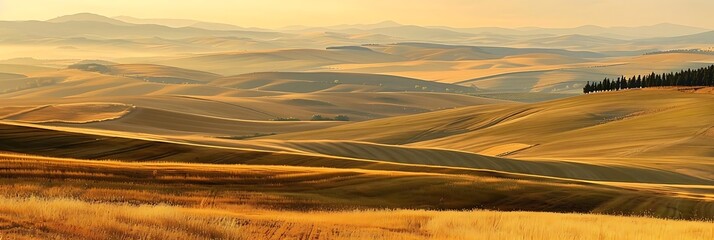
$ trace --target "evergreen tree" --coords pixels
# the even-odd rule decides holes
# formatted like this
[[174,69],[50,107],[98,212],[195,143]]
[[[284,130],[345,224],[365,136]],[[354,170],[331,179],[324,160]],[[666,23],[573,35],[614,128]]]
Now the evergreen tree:
[[623,76],[619,77],[615,80],[613,80],[606,78],[599,82],[587,82],[583,89],[584,94],[595,92],[610,91],[616,91],[626,89],[654,87],[669,86],[714,86],[714,65],[697,69],[690,69],[667,73],[657,74],[653,72],[647,75],[640,75],[634,76],[629,79]]

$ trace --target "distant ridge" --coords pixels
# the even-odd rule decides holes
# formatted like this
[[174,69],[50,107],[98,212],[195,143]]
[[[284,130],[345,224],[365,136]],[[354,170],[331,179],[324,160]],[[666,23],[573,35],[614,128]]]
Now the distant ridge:
[[129,23],[115,19],[100,15],[91,13],[76,13],[78,14],[67,15],[54,18],[46,21],[56,23],[71,22],[100,22],[107,23],[115,25],[126,26],[133,25]]
[[344,24],[328,26],[321,27],[309,26],[299,25],[295,25],[284,27],[278,29],[285,30],[295,30],[318,29],[330,29],[334,30],[355,29],[359,29],[364,30],[377,28],[398,27],[403,25],[394,21],[388,20],[376,23],[370,24]]
[[579,35],[603,37],[627,40],[670,37],[700,34],[713,30],[702,28],[670,23],[661,23],[652,25],[628,27],[622,26],[606,27],[595,25],[586,25],[568,28],[528,27],[509,28],[499,27],[461,27],[439,26],[426,26],[403,24],[390,20],[367,24],[343,24],[327,26],[315,26],[295,25],[271,29],[251,27],[243,27],[227,23],[209,22],[191,19],[145,18],[140,18],[129,16],[119,16],[112,18],[93,13],[86,12],[57,17],[46,21],[55,23],[70,22],[100,22],[123,26],[139,24],[150,24],[161,25],[176,28],[188,27],[219,31],[278,31],[301,32],[318,32],[333,31],[347,33],[363,33],[368,32],[385,34],[393,36],[414,38],[429,36],[452,37],[468,37],[476,34],[481,35],[531,36],[538,35],[542,37],[568,35]]
[[669,23],[662,23],[653,25],[629,27],[615,26],[617,27],[605,27],[594,25],[586,25],[569,28],[526,27],[514,28],[488,27],[458,28],[443,26],[436,26],[432,28],[437,28],[473,34],[489,34],[512,35],[581,35],[596,36],[620,39],[633,39],[650,38],[678,36],[696,34],[712,30],[710,29],[701,28]]
[[118,16],[113,18],[121,21],[136,24],[154,24],[167,26],[177,28],[184,27],[188,27],[205,29],[209,30],[226,31],[269,31],[269,30],[260,28],[248,27],[243,27],[225,23],[207,22],[189,19],[179,19],[157,18],[139,18],[128,16]]

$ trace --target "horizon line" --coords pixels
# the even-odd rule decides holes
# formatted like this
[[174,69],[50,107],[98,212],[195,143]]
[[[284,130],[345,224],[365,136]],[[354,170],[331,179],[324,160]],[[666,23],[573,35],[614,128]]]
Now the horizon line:
[[91,12],[79,12],[75,13],[61,15],[47,19],[5,19],[0,21],[41,21],[46,22],[58,18],[83,14],[89,14],[108,18],[132,24],[117,18],[126,17],[142,20],[183,20],[208,23],[214,23],[230,25],[243,28],[253,28],[269,30],[279,30],[294,27],[317,28],[323,28],[334,27],[344,25],[375,25],[383,23],[393,23],[397,25],[404,26],[436,27],[443,28],[463,29],[478,28],[497,28],[513,30],[521,30],[530,28],[551,29],[571,29],[585,27],[616,28],[627,28],[650,27],[661,25],[673,25],[692,28],[698,28],[704,30],[714,30],[711,28],[668,22],[661,22],[652,24],[640,25],[612,25],[612,26],[593,24],[588,24],[568,26],[535,26],[531,25],[514,27],[490,26],[476,26],[460,27],[445,25],[424,25],[404,23],[394,20],[389,19],[372,22],[356,23],[341,23],[330,25],[320,25],[322,26],[301,24],[284,25],[279,27],[268,27],[250,26],[233,23],[205,20],[186,18],[152,18],[138,17],[127,15],[109,16]]

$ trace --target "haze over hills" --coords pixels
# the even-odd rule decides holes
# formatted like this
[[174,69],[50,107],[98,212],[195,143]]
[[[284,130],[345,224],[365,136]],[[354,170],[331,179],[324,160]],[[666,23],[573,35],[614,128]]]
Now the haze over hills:
[[602,27],[593,25],[589,25],[572,28],[559,28],[553,29],[533,27],[519,28],[518,30],[531,33],[565,35],[569,34],[590,35],[616,38],[633,39],[675,36],[679,36],[695,34],[712,30],[669,23],[661,23],[656,25],[636,27]]
[[[45,37],[91,36],[116,38],[120,35],[107,35],[111,33],[120,33],[124,36],[132,38],[141,37],[162,37],[175,38],[205,36],[223,37],[231,36],[270,41],[277,37],[283,38],[313,32],[335,32],[347,34],[379,34],[386,35],[405,41],[420,41],[467,44],[484,44],[477,40],[483,36],[498,37],[506,41],[500,42],[500,46],[506,46],[524,38],[534,39],[567,35],[577,35],[590,36],[596,39],[603,37],[625,40],[623,44],[640,39],[658,38],[699,34],[709,30],[672,24],[661,24],[639,27],[614,27],[606,28],[595,26],[584,26],[576,28],[563,29],[529,28],[508,29],[500,28],[466,28],[426,27],[410,25],[404,25],[389,21],[372,24],[342,25],[314,28],[308,27],[293,27],[271,30],[241,27],[228,24],[203,22],[193,20],[177,19],[141,19],[124,16],[114,18],[88,13],[80,13],[55,18],[47,21],[56,25],[44,25],[37,21],[31,21],[20,23],[3,22],[6,34],[29,34],[33,32]],[[82,34],[65,29],[61,31],[48,31],[54,28],[70,28],[72,24],[84,30]],[[152,30],[153,36],[146,36],[148,29]],[[125,27],[121,28],[102,25],[98,23]],[[99,28],[106,29],[103,33],[97,32]],[[169,26],[167,30],[158,26]],[[281,35],[280,31],[288,31]]]
[[[646,53],[675,49],[711,47],[706,30],[671,24],[662,24],[637,28],[605,28],[590,26],[572,29],[541,29],[527,28],[503,30],[498,28],[464,29],[404,25],[389,21],[373,24],[341,25],[319,28],[293,27],[273,30],[255,29],[189,20],[141,19],[126,17],[111,18],[89,13],[81,13],[54,18],[47,21],[1,22],[4,38],[0,40],[0,48],[7,52],[6,57],[34,57],[45,59],[79,58],[75,62],[85,59],[98,59],[127,64],[151,63],[205,71],[226,75],[233,75],[267,71],[351,72],[385,74],[478,87],[483,90],[527,92],[577,92],[579,87],[588,80],[622,74],[641,73],[634,57]],[[655,66],[643,71],[667,71],[700,66],[698,62],[712,62],[691,54],[692,59],[681,61],[687,64]],[[517,79],[526,79],[527,84],[507,84],[503,87],[500,76],[513,76]],[[620,37],[624,31],[639,37]],[[39,49],[48,54],[32,56]],[[610,66],[620,66],[609,72]]]
[[[712,30],[666,23],[639,27],[602,27],[591,25],[573,28],[527,28],[420,26],[387,21],[374,23],[287,27],[271,29],[178,18],[108,17],[91,13],[80,13],[39,21],[0,21],[0,190],[0,238],[101,239],[230,239],[257,238],[340,239],[469,239],[475,236],[498,239],[619,239],[628,237],[647,239],[709,239],[714,210],[714,89],[710,86],[611,85],[582,93],[604,78],[679,72],[698,81],[713,77],[708,71],[688,71],[714,65],[714,38]],[[551,225],[549,233],[527,230],[525,222],[542,223],[549,218],[572,220]],[[649,228],[623,236],[624,230],[590,227],[597,224],[637,229],[634,223],[648,223]],[[453,214],[499,215],[487,221],[457,221]],[[500,231],[498,236],[472,234],[478,224],[480,232]]]
[[[589,25],[572,28],[553,28],[531,27],[512,28],[490,27],[459,28],[444,26],[427,26],[418,29],[427,30],[443,29],[454,32],[458,32],[470,34],[488,34],[511,35],[567,35],[571,34],[597,36],[627,39],[652,38],[659,37],[679,36],[695,34],[712,30],[707,29],[667,23],[654,24],[656,25],[633,27],[602,27],[594,25]],[[371,30],[400,29],[400,27],[405,27],[415,29],[413,25],[405,25],[392,21],[383,21],[372,24],[350,24],[319,27],[297,26],[292,26],[281,28],[282,30],[299,31],[348,31]]]
[[235,30],[240,31],[270,31],[265,29],[251,27],[249,28],[242,27],[224,23],[206,22],[199,21],[195,20],[183,19],[149,19],[137,18],[129,16],[118,16],[112,18],[114,19],[128,23],[137,24],[152,24],[163,25],[176,28],[185,27],[190,27],[206,29],[210,30],[227,31],[231,31]]
[[100,15],[89,13],[78,13],[78,14],[62,16],[47,20],[47,22],[57,23],[70,22],[101,22],[110,24],[115,25],[120,25],[127,26],[132,24],[120,20],[107,17]]

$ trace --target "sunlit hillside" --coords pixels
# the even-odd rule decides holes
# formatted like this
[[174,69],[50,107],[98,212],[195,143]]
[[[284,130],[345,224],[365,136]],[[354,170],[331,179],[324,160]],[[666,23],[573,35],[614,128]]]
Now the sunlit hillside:
[[17,239],[604,239],[714,239],[714,26],[709,20],[714,3],[690,0],[677,1],[577,2],[560,0],[410,1],[177,1],[7,1],[0,2],[0,240]]

